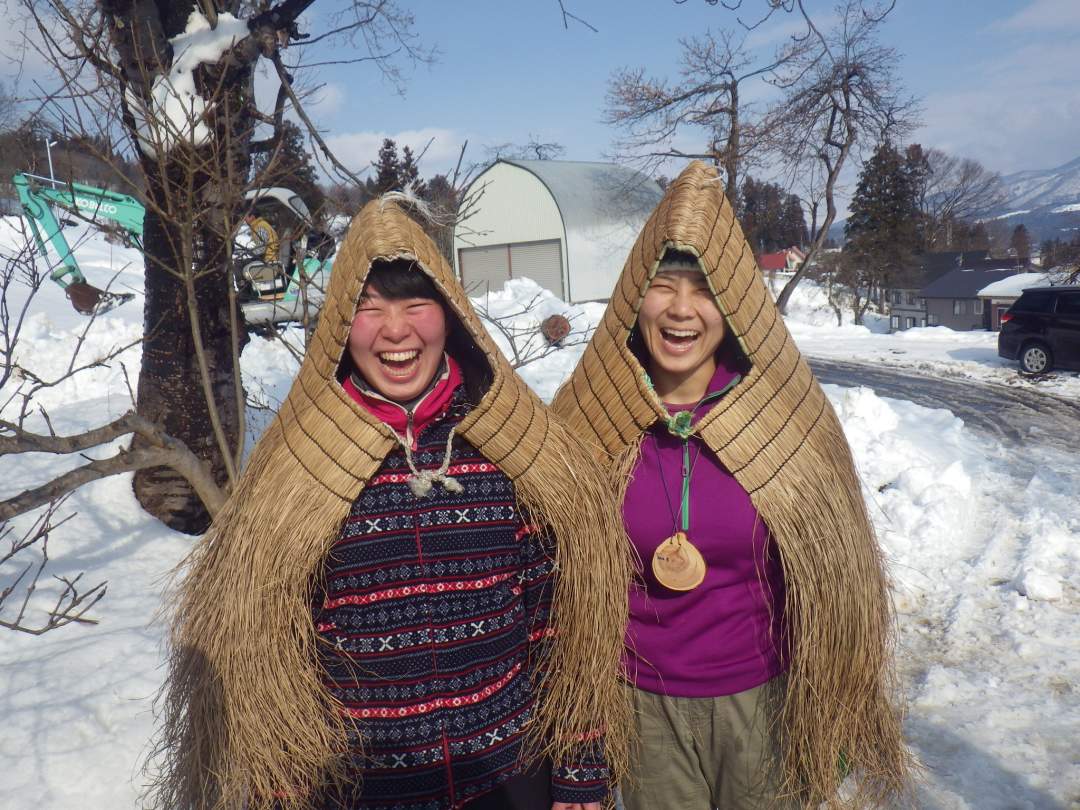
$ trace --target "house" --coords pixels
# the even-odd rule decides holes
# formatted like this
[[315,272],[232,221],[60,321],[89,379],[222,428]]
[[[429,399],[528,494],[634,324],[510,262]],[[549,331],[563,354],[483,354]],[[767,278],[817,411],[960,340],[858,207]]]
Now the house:
[[945,326],[958,331],[967,331],[992,328],[991,312],[984,299],[979,297],[979,292],[991,284],[1017,275],[1017,269],[977,269],[955,268],[922,289],[919,294],[926,301],[927,326]]
[[1063,268],[1057,271],[1035,272],[1021,272],[992,283],[978,291],[978,297],[984,302],[984,306],[990,313],[990,328],[996,331],[1000,329],[1002,313],[1009,309],[1026,288],[1050,286],[1066,283],[1069,275]]
[[663,194],[658,184],[641,173],[614,163],[501,159],[477,176],[467,189],[462,210],[468,212],[454,230],[454,268],[469,293],[500,288],[510,278],[529,277],[564,300],[572,302],[608,300],[642,226]]
[[[986,250],[952,251],[923,253],[918,256],[919,264],[902,285],[884,291],[884,300],[890,319],[890,331],[895,332],[917,327],[940,324],[940,312],[931,320],[922,290],[955,269],[982,270],[1004,269],[1015,265],[1015,259],[993,259]],[[974,303],[969,308],[974,309]]]
[[778,271],[794,273],[805,260],[805,254],[797,247],[793,246],[781,251],[759,255],[757,264],[763,273],[774,273]]

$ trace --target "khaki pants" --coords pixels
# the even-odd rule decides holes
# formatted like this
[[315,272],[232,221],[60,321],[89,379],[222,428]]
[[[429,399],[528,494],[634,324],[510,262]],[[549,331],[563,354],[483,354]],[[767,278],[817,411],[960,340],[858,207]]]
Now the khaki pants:
[[799,806],[797,802],[777,799],[776,747],[769,730],[767,699],[770,683],[733,695],[715,698],[692,698],[663,696],[628,687],[632,694],[639,746],[629,782],[620,787],[625,810],[789,810]]

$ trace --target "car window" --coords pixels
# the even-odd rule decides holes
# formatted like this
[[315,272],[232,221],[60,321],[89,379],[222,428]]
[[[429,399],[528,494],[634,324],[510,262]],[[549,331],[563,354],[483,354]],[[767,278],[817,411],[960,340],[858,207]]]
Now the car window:
[[1080,292],[1076,293],[1067,293],[1061,294],[1058,300],[1056,311],[1059,314],[1080,315]]
[[1041,291],[1037,292],[1024,292],[1011,308],[1012,312],[1050,312],[1053,304],[1054,294],[1048,291]]

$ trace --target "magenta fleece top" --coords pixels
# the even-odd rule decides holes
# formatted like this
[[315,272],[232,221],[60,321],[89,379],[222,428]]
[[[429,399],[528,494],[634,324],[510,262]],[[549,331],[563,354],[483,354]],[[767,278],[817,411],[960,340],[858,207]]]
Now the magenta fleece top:
[[[630,588],[626,662],[628,677],[635,686],[648,692],[685,697],[714,697],[733,694],[758,686],[786,669],[783,638],[784,582],[777,549],[745,490],[697,436],[689,437],[690,479],[690,520],[688,538],[703,555],[707,567],[704,582],[689,592],[677,592],[660,585],[650,569],[653,551],[679,528],[684,440],[670,433],[664,423],[657,423],[647,432],[624,500],[623,513],[627,532],[644,568]],[[736,378],[736,371],[721,361],[708,389],[710,394],[722,390]],[[697,408],[696,419],[716,404],[715,398]],[[670,413],[695,407],[670,405]]]

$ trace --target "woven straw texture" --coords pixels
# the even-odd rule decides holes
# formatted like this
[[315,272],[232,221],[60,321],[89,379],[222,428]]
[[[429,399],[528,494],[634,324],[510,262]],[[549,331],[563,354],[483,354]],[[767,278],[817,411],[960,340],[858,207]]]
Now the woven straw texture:
[[236,490],[182,570],[153,780],[154,806],[166,808],[302,808],[313,791],[342,777],[347,722],[321,685],[311,613],[312,589],[352,504],[395,442],[389,429],[350,399],[335,378],[367,272],[376,259],[411,258],[431,276],[492,368],[493,383],[457,431],[512,479],[521,510],[556,536],[558,575],[552,617],[558,631],[536,685],[541,696],[527,735],[529,756],[544,754],[557,761],[570,760],[579,741],[597,729],[605,729],[609,763],[618,774],[626,772],[629,710],[618,679],[630,568],[628,549],[605,474],[515,373],[492,343],[452,271],[430,238],[395,203],[376,199],[356,217],[336,259],[324,307],[305,360],[280,412],[257,446]]
[[[673,182],[636,241],[601,323],[574,373],[558,392],[553,407],[622,479],[615,484],[623,492],[644,431],[667,414],[627,342],[645,292],[665,250],[675,248],[698,256],[720,309],[753,367],[741,383],[701,418],[694,430],[744,487],[778,543],[787,584],[786,611],[792,650],[786,694],[777,696],[777,733],[782,745],[784,790],[808,805],[865,806],[893,800],[905,792],[910,764],[893,701],[891,634],[893,626],[884,569],[846,441],[832,407],[794,343],[769,294],[714,169],[695,161]],[[853,764],[858,785],[838,797],[839,760]]]

